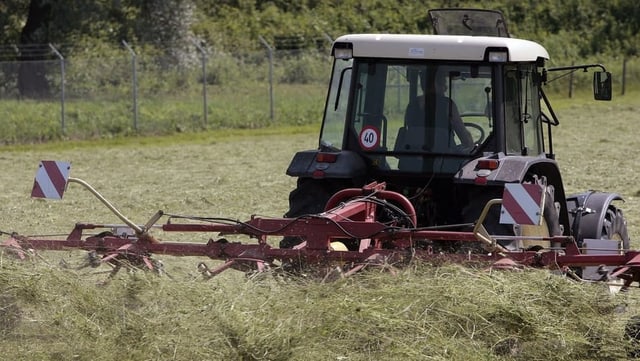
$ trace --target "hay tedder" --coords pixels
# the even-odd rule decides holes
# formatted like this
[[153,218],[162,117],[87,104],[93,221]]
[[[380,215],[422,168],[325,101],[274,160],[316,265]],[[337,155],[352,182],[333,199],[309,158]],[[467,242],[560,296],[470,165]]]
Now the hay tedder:
[[[125,264],[162,272],[161,265],[151,255],[198,256],[225,261],[213,270],[201,262],[197,267],[208,279],[230,268],[250,272],[278,269],[294,273],[312,269],[325,275],[336,274],[346,276],[368,266],[395,268],[415,259],[435,263],[454,262],[488,266],[499,269],[542,268],[559,271],[577,279],[581,277],[602,281],[621,279],[625,288],[640,280],[640,251],[620,251],[616,240],[584,240],[589,248],[580,248],[573,236],[498,236],[489,234],[483,224],[494,208],[499,207],[502,221],[519,227],[540,225],[543,221],[544,187],[538,184],[510,184],[505,187],[503,198],[489,200],[475,223],[432,227],[419,227],[415,208],[409,199],[399,193],[387,190],[384,183],[370,183],[361,188],[342,189],[329,199],[323,212],[290,218],[273,218],[253,217],[245,222],[224,218],[207,218],[169,214],[159,211],[143,226],[133,223],[85,181],[69,176],[70,162],[41,161],[35,180],[32,197],[61,198],[69,183],[78,183],[91,192],[124,223],[120,224],[78,223],[64,239],[25,237],[15,234],[3,242],[4,248],[22,258],[37,250],[79,249],[88,251],[85,266],[112,265],[112,276]],[[165,232],[219,234],[205,243],[165,242],[157,240],[151,232],[158,228]],[[304,241],[291,248],[272,247],[273,241],[293,237]],[[535,242],[536,246],[527,249],[511,250],[500,244],[510,242]],[[229,242],[223,236],[242,235],[258,240],[252,243]]]
[[[558,165],[554,158],[551,129],[560,124],[543,89],[550,80],[548,73],[596,69],[593,79],[595,100],[611,100],[611,74],[600,64],[545,68],[549,53],[538,43],[509,37],[503,15],[494,11],[459,9],[430,10],[435,35],[358,34],[341,36],[333,43],[332,54],[334,61],[318,149],[296,153],[286,173],[297,178],[297,188],[289,195],[289,211],[281,218],[253,217],[245,222],[224,218],[182,216],[159,211],[143,225],[130,221],[86,182],[69,176],[70,163],[43,160],[37,173],[32,196],[59,199],[69,183],[79,183],[92,192],[123,221],[123,225],[97,224],[77,224],[64,239],[12,236],[3,245],[23,257],[30,250],[75,248],[89,251],[88,265],[112,264],[115,273],[125,261],[153,270],[160,267],[151,255],[198,256],[225,261],[215,269],[200,263],[199,268],[207,278],[231,268],[247,271],[260,271],[272,268],[295,272],[309,269],[346,275],[372,265],[391,268],[417,259],[435,263],[456,262],[479,264],[500,268],[534,267],[557,270],[577,279],[599,281],[622,280],[625,288],[640,280],[640,251],[631,251],[623,212],[613,204],[623,198],[614,193],[590,191],[566,196]],[[183,237],[196,232],[212,234],[208,242],[159,241],[152,233],[157,229]],[[236,241],[244,235],[254,242]]]

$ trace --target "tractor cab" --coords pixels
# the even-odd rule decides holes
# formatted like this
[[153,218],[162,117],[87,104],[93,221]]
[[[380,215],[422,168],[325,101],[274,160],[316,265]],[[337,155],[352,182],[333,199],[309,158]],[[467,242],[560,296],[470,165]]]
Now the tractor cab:
[[[599,66],[603,71],[594,74],[594,96],[599,100],[611,99],[611,75],[599,64],[554,68],[545,68],[549,55],[544,47],[535,42],[510,37],[504,20],[499,12],[480,10],[446,9],[429,12],[435,34],[351,34],[336,38],[331,53],[334,59],[318,149],[297,152],[286,173],[299,179],[297,187],[290,195],[290,217],[322,211],[329,197],[341,189],[362,186],[373,181],[386,183],[386,188],[409,197],[418,213],[418,224],[422,226],[448,225],[474,221],[488,199],[501,198],[505,183],[539,183],[548,191],[550,199],[559,204],[566,202],[560,171],[554,159],[551,130],[558,122],[543,90],[549,71],[572,71]],[[571,229],[569,210],[562,206],[554,223]]]
[[[367,171],[372,177],[401,173],[450,177],[473,159],[490,156],[517,156],[554,158],[550,126],[557,125],[558,121],[543,91],[548,71],[585,69],[599,64],[546,69],[544,64],[550,57],[542,46],[532,41],[510,38],[504,19],[499,11],[463,9],[438,9],[429,12],[435,35],[356,34],[342,36],[335,41],[332,51],[334,63],[320,139],[320,149],[326,151],[350,151],[364,159]],[[610,73],[599,72],[594,75],[594,92],[596,99],[610,99]]]
[[544,155],[542,124],[548,117],[543,116],[540,104],[540,93],[542,84],[541,67],[549,56],[540,45],[528,41],[508,38],[441,35],[348,35],[337,39],[333,51],[335,59],[333,73],[320,140],[321,147],[326,150],[347,150],[357,153],[366,160],[368,167],[378,173],[396,172],[451,176],[472,159],[492,154]]

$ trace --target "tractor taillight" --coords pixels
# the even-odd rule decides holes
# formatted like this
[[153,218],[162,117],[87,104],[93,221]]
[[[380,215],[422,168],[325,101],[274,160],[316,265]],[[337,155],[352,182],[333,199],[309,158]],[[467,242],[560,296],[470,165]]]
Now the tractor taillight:
[[478,161],[476,168],[479,169],[496,170],[499,166],[499,160],[493,159],[482,159]]
[[325,177],[325,172],[322,170],[315,170],[312,174],[312,178],[317,179],[321,179]]
[[316,162],[323,163],[334,163],[337,161],[338,153],[328,153],[318,152],[316,156]]
[[479,185],[486,185],[488,182],[488,180],[486,176],[477,176],[474,180],[474,184]]
[[477,185],[486,185],[488,182],[488,178],[491,174],[493,170],[498,169],[499,165],[499,160],[495,159],[482,159],[477,162],[476,169],[476,177],[473,182]]

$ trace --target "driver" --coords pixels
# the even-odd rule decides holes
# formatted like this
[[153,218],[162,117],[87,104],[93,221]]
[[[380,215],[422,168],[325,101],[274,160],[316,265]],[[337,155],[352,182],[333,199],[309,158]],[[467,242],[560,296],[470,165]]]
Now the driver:
[[[420,76],[420,81],[423,91],[423,95],[418,96],[409,102],[405,114],[405,123],[410,129],[412,125],[414,126],[425,126],[426,116],[425,112],[427,108],[425,98],[430,102],[433,102],[436,125],[446,124],[444,120],[449,119],[450,128],[461,141],[459,147],[465,150],[473,149],[474,145],[473,139],[471,135],[464,125],[455,102],[445,95],[447,88],[447,78],[442,74],[437,74],[433,82],[427,88],[425,76]],[[453,140],[450,140],[451,144],[453,144]]]

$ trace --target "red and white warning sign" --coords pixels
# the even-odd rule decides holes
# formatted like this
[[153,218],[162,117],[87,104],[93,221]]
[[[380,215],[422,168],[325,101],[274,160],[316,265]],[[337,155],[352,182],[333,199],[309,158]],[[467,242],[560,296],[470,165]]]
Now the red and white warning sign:
[[543,205],[543,187],[538,184],[530,184],[508,183],[505,187],[503,194],[502,206],[500,220],[500,224],[513,224],[540,225]]
[[365,126],[360,133],[359,138],[359,142],[361,147],[366,150],[371,150],[377,148],[379,144],[380,140],[380,134],[379,130],[375,127],[371,126]]
[[40,162],[36,175],[31,195],[32,197],[41,198],[61,199],[65,190],[69,176],[70,168],[70,162],[54,161],[43,161]]

